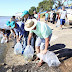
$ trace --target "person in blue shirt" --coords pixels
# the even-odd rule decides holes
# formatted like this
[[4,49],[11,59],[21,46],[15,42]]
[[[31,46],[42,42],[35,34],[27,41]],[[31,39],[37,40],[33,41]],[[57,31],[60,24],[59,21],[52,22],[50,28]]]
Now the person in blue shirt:
[[48,20],[48,14],[49,16],[48,12],[48,10],[45,15],[45,20],[46,24]]
[[[27,41],[28,33],[29,32],[25,31],[24,26],[24,19],[20,19],[22,20],[18,22],[17,23],[21,29],[23,32],[24,30],[23,42],[23,48],[26,48],[27,44]],[[22,41],[21,39],[20,42]]]
[[[9,24],[11,25],[11,29],[15,29],[14,30],[16,34],[16,38],[19,42],[20,41],[24,34],[24,30],[23,32],[22,30],[16,22],[13,21]],[[20,36],[19,38],[19,34],[20,32]]]
[[[21,15],[24,20],[25,23],[28,19],[34,19],[32,18],[37,19],[33,16],[35,15],[30,15],[28,11],[26,10],[21,14],[23,15]],[[33,33],[33,36],[31,40],[31,45],[35,48],[36,35]],[[27,37],[29,33],[30,32],[28,32]]]

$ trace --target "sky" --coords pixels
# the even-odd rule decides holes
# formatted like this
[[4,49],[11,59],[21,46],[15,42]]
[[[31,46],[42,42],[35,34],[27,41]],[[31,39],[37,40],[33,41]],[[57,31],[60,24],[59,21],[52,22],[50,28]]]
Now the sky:
[[15,14],[15,13],[22,12],[25,10],[29,10],[30,8],[30,7],[34,6],[37,7],[39,2],[44,1],[42,0],[0,0],[0,16],[11,16]]
[[[42,0],[0,0],[0,16],[11,16],[15,14],[15,13],[22,12],[25,10],[29,10],[30,8],[30,7],[34,6],[37,7],[39,2],[44,1]],[[69,3],[71,3],[70,1]],[[67,4],[66,2],[65,4]]]

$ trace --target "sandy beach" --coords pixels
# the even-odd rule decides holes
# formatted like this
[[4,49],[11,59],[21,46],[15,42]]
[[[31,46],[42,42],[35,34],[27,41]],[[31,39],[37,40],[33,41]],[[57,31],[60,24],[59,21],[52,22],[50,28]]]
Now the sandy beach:
[[[11,48],[13,44],[13,40],[14,39],[10,40],[10,42],[6,44],[6,48],[7,46],[6,51],[6,52],[4,60],[4,64],[3,61],[0,65],[0,72],[72,72],[72,27],[71,26],[65,27],[64,25],[63,30],[60,30],[60,28],[56,28],[56,25],[54,24],[49,23],[51,22],[46,23],[50,26],[48,27],[51,27],[53,33],[52,38],[50,44],[51,45],[48,49],[50,50],[48,51],[53,51],[58,57],[61,62],[61,65],[58,67],[47,67],[49,66],[45,63],[44,62],[43,66],[39,67],[37,67],[36,63],[38,63],[38,61],[36,62],[33,61],[29,62],[24,61],[24,57],[21,55],[16,55],[14,54],[14,50],[15,49]],[[41,19],[42,21],[45,19]]]

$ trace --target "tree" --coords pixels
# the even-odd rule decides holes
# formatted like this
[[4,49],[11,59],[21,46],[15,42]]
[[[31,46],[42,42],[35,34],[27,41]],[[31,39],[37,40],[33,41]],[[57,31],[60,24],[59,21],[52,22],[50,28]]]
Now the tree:
[[44,11],[53,9],[52,8],[53,4],[52,0],[42,0],[44,1],[40,2],[38,6],[39,10],[40,11]]
[[38,6],[36,10],[38,14],[39,11],[39,7]]
[[34,10],[36,10],[36,8],[35,7],[31,7],[29,10],[29,14],[31,14],[32,15]]
[[43,1],[39,3],[37,8],[33,7],[32,6],[29,10],[29,12],[32,16],[34,10],[36,10],[38,12],[47,11],[45,10],[50,11],[52,9],[53,5],[58,5],[54,7],[59,7],[63,5],[63,3],[67,0],[43,0]]

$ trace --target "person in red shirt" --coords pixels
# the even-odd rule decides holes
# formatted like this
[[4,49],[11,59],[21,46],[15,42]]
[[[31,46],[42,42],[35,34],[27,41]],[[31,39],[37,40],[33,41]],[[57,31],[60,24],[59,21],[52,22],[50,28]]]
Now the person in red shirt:
[[40,21],[40,13],[38,13],[38,21]]

